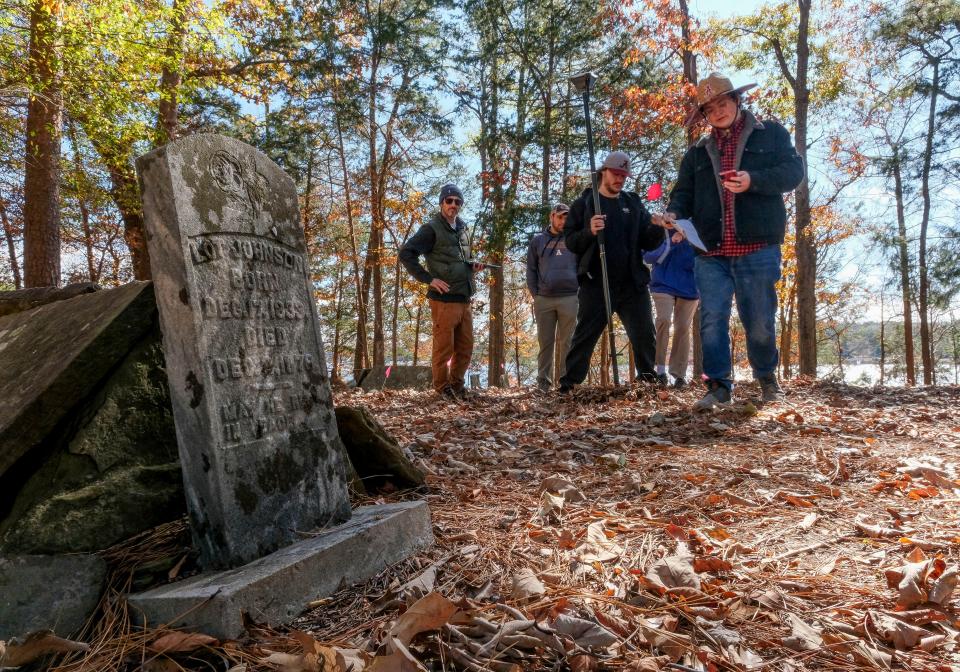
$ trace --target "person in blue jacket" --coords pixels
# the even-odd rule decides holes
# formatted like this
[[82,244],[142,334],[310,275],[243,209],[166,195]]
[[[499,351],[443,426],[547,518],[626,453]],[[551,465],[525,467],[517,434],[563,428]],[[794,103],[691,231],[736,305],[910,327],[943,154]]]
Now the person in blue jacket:
[[666,237],[660,247],[644,254],[644,262],[651,265],[651,279],[649,287],[655,308],[656,316],[655,324],[656,336],[655,364],[660,385],[665,387],[670,384],[667,365],[667,353],[672,325],[673,339],[670,348],[669,373],[673,378],[673,386],[678,389],[687,385],[686,374],[689,361],[691,327],[699,299],[694,273],[695,252],[691,244],[680,233]]

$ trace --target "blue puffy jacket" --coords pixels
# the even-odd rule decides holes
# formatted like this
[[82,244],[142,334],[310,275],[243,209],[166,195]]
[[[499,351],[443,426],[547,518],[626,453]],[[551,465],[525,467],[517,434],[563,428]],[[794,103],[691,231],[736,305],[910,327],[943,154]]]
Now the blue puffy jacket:
[[695,251],[691,244],[685,239],[678,243],[671,243],[669,235],[660,247],[644,254],[644,262],[652,265],[651,279],[649,289],[651,293],[662,293],[685,299],[699,299],[699,293],[696,286],[694,274],[694,265]]

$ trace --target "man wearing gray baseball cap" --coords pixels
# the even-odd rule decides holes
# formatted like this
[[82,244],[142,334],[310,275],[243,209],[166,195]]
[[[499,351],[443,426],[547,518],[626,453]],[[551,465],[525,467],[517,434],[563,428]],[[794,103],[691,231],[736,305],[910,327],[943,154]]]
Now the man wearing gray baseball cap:
[[566,245],[577,257],[577,271],[579,283],[579,303],[577,324],[566,363],[566,372],[560,381],[560,391],[568,391],[585,379],[593,351],[607,324],[607,318],[597,238],[599,232],[604,230],[606,259],[610,289],[612,311],[620,317],[633,348],[636,371],[640,379],[655,382],[655,335],[650,295],[648,289],[650,274],[643,261],[643,252],[655,249],[664,241],[664,229],[652,224],[651,217],[638,194],[624,190],[625,179],[631,175],[629,156],[620,150],[607,155],[599,170],[599,190],[601,213],[594,212],[592,188],[588,188],[572,203],[564,230]]

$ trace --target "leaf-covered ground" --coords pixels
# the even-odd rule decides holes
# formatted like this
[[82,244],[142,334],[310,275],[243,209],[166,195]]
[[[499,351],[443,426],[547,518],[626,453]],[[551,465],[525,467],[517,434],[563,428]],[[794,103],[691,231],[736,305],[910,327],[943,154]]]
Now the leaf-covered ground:
[[[378,501],[425,497],[432,511],[436,546],[369,581],[317,602],[295,623],[276,629],[251,627],[248,639],[227,645],[206,643],[238,670],[650,670],[840,670],[869,669],[960,670],[958,599],[954,594],[960,545],[960,388],[872,390],[796,381],[786,386],[790,401],[757,410],[757,388],[744,384],[732,408],[697,414],[688,411],[700,390],[661,392],[647,385],[613,391],[586,388],[569,397],[523,390],[485,391],[466,403],[451,403],[422,392],[340,393],[337,403],[368,406],[428,474],[428,492],[381,494]],[[179,663],[187,668],[191,646],[181,645]]]

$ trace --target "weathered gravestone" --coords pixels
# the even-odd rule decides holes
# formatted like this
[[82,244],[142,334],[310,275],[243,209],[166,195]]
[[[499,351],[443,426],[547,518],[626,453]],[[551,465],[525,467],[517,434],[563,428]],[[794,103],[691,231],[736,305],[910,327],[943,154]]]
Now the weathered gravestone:
[[[327,576],[323,590],[335,589],[340,582],[361,579],[432,541],[427,505],[384,507],[362,513],[328,539],[339,550],[311,570],[305,569],[313,552],[322,554],[323,541],[287,546],[305,532],[345,521],[350,517],[344,457],[333,412],[330,388],[308,272],[309,261],[299,218],[295,184],[278,166],[252,147],[226,137],[204,133],[177,141],[138,159],[149,248],[189,514],[205,568],[233,568],[251,561],[249,575],[237,571],[208,576],[141,595],[133,603],[162,620],[182,612],[184,604],[201,604],[212,595],[221,596],[221,605],[188,610],[192,621],[215,634],[237,635],[241,607],[267,618],[290,616],[291,602],[316,586],[292,580],[291,571],[303,578]],[[361,532],[366,543],[373,539],[372,562],[354,563],[338,553],[355,548]],[[275,567],[264,556],[282,547]]]
[[427,390],[432,388],[432,371],[430,366],[395,365],[391,366],[376,367],[369,369],[363,369],[356,382],[357,386],[366,391],[386,389],[406,389]]

